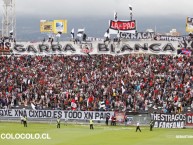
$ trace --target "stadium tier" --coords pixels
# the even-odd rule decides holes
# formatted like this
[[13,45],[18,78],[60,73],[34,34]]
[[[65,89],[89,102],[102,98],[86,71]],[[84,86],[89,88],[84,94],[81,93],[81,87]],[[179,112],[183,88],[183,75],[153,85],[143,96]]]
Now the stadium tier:
[[186,55],[182,56],[137,54],[114,56],[102,54],[103,55],[92,55],[92,58],[86,55],[76,55],[70,56],[58,55],[46,56],[22,55],[0,56],[0,109],[14,108],[45,109],[89,111],[119,111],[148,112],[177,113],[189,110],[193,108],[193,76],[192,78],[193,72],[192,68],[193,62],[193,57]]

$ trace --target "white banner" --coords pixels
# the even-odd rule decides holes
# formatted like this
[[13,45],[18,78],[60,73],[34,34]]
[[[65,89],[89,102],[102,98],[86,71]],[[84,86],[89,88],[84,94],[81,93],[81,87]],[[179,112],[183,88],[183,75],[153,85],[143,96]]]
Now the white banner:
[[57,43],[57,42],[51,44],[50,42],[43,43],[39,42],[34,43],[28,42],[17,42],[17,44],[6,42],[0,51],[2,55],[2,51],[6,54],[21,55],[51,55],[55,54],[72,55],[77,54],[86,55],[89,53],[90,55],[95,54],[100,54],[119,55],[130,54],[135,53],[162,54],[172,54],[177,55],[178,50],[182,48],[190,47],[192,50],[193,46],[192,42],[185,41],[181,42],[174,41],[170,42],[166,41],[126,41],[128,42],[121,41],[120,43],[111,41],[112,42],[106,42],[100,41],[75,43],[71,41],[63,41],[65,42],[61,42]]
[[72,111],[54,110],[27,110],[21,109],[3,110],[4,109],[0,110],[0,118],[3,117],[13,117],[19,118],[23,115],[27,115],[27,118],[43,118],[47,119],[58,118],[58,117],[62,119],[69,119],[86,120],[91,120],[89,119],[98,120],[105,120],[105,119],[107,115],[111,117],[113,114],[114,116],[114,112],[110,111],[111,112],[93,111]]

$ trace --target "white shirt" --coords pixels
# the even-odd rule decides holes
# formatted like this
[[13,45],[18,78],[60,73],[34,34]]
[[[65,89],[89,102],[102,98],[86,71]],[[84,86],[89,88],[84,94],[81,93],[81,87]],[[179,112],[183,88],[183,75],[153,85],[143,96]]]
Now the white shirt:
[[141,124],[137,123],[137,127],[138,126]]

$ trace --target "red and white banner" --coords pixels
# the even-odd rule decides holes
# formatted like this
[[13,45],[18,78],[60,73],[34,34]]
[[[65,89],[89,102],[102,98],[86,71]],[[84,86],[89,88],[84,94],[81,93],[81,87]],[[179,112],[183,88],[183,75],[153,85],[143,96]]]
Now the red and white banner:
[[115,112],[116,120],[119,122],[123,123],[125,119],[125,113],[121,112]]
[[193,126],[193,113],[187,113],[186,116],[186,126]]
[[116,34],[120,32],[135,33],[136,33],[136,24],[135,20],[120,20],[118,21],[110,20],[109,25],[109,33],[112,34]]

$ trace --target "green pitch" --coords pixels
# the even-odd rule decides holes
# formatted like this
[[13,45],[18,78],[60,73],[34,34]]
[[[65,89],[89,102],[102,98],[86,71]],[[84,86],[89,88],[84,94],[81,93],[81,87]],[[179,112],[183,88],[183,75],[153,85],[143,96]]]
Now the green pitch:
[[61,128],[59,129],[56,128],[56,124],[42,124],[28,123],[28,127],[24,128],[20,123],[0,123],[0,134],[5,133],[15,134],[18,133],[29,133],[33,134],[38,133],[42,134],[43,133],[47,133],[51,139],[45,139],[47,140],[40,139],[36,140],[28,139],[21,140],[23,139],[16,140],[0,139],[0,145],[174,145],[183,145],[181,144],[189,145],[193,145],[193,138],[176,138],[176,135],[188,135],[193,137],[193,129],[158,129],[154,128],[152,132],[149,131],[149,127],[141,127],[142,132],[135,132],[135,127],[115,126],[108,126],[108,127],[100,125],[94,125],[94,130],[90,130],[88,125],[70,125],[66,126],[63,124],[61,124]]

